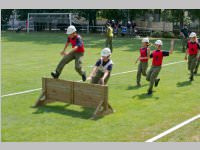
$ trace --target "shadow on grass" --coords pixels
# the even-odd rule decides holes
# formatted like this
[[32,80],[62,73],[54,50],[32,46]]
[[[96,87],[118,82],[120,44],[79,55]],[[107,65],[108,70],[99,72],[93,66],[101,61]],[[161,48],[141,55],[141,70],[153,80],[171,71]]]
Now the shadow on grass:
[[135,90],[139,89],[148,85],[149,84],[143,84],[145,85],[137,86],[138,85],[131,86],[133,85],[128,86],[126,90]]
[[177,83],[177,87],[182,87],[191,85],[191,81],[182,81],[184,82],[179,82]]
[[154,92],[150,95],[149,95],[146,93],[139,94],[132,96],[132,99],[136,99],[137,98],[141,100],[145,100],[152,99],[152,98],[156,100],[160,99],[158,98],[160,97],[154,96],[152,95],[156,92]]
[[[51,113],[56,113],[60,114],[74,117],[78,118],[87,119],[91,119],[92,116],[95,110],[96,109],[90,108],[82,107],[83,110],[82,111],[78,111],[70,109],[66,109],[66,107],[70,106],[70,104],[68,104],[64,106],[53,105],[55,106],[46,105],[37,107],[31,107],[34,108],[38,109],[34,112],[32,113],[34,114]],[[92,120],[97,120],[103,117],[102,115],[102,117],[98,117]]]
[[200,76],[200,73],[196,73],[198,74],[195,74],[195,76]]

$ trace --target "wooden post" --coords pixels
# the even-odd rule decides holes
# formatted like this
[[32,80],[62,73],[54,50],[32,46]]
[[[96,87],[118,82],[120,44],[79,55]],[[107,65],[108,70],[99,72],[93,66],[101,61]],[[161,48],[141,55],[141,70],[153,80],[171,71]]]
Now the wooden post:
[[103,103],[102,104],[103,110],[99,111],[101,112],[96,113],[96,116],[100,116],[105,115],[112,113],[113,113],[113,110],[111,106],[108,102],[108,88],[106,85],[104,88],[104,92]]
[[46,98],[46,79],[44,78],[42,78],[42,91],[38,99],[37,100],[36,104],[33,106],[36,107],[41,106],[45,104]]
[[101,108],[104,102],[105,101],[100,101],[100,102],[96,109],[95,108],[95,112],[94,112],[92,117],[91,118],[91,119],[95,119],[99,114],[97,113],[101,112]]

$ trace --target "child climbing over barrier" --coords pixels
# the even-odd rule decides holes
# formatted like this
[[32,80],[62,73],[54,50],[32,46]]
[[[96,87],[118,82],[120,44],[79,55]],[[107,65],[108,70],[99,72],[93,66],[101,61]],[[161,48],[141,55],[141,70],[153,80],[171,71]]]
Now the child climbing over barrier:
[[112,60],[110,59],[111,55],[111,50],[108,48],[104,48],[101,52],[101,57],[96,63],[90,75],[87,79],[90,80],[91,83],[96,84],[106,85],[108,81],[112,70],[113,64]]
[[[68,39],[63,50],[61,51],[61,55],[63,55],[64,56],[57,66],[55,71],[53,72],[51,72],[51,76],[56,79],[59,78],[60,75],[65,65],[72,61],[73,60],[75,60],[75,70],[80,74],[78,75],[82,76],[82,80],[85,81],[86,79],[86,73],[82,68],[82,59],[84,55],[84,45],[81,36],[76,33],[76,28],[72,25],[70,25],[67,30],[66,34],[69,34]],[[70,43],[71,43],[72,47],[71,51],[67,52],[65,52],[65,51]]]

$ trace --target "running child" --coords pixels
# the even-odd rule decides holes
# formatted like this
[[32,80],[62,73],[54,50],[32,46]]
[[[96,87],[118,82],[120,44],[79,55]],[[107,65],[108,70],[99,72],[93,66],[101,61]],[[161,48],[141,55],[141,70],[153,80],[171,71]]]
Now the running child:
[[187,48],[185,56],[185,60],[189,59],[188,60],[188,70],[190,71],[190,75],[189,80],[192,81],[193,81],[193,77],[195,72],[196,63],[197,65],[198,54],[200,47],[197,41],[197,37],[195,32],[191,32],[189,36],[190,39],[187,44]]
[[136,64],[139,59],[140,61],[140,62],[138,66],[137,77],[137,86],[141,86],[140,82],[141,78],[141,75],[145,76],[148,74],[146,74],[148,66],[148,61],[150,57],[150,48],[148,48],[149,44],[149,39],[147,38],[143,38],[142,41],[142,47],[140,49],[140,55],[137,60],[136,62]]
[[152,65],[149,71],[148,71],[146,80],[150,82],[148,92],[148,93],[146,94],[151,95],[153,91],[152,91],[153,89],[154,83],[156,88],[157,87],[160,80],[161,79],[156,77],[158,76],[162,66],[162,61],[164,56],[168,56],[173,53],[174,46],[174,42],[172,39],[171,44],[171,46],[170,51],[167,51],[161,50],[163,44],[161,40],[157,40],[155,43],[155,45],[157,49],[158,50],[154,50],[150,55],[150,58],[154,59],[152,61]]

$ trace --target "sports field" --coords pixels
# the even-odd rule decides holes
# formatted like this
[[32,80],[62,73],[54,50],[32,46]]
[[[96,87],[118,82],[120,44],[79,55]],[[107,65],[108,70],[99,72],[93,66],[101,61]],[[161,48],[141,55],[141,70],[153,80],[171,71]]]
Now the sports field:
[[[187,64],[184,60],[184,53],[181,52],[181,40],[175,39],[175,52],[170,56],[164,58],[164,64],[159,76],[161,80],[158,87],[154,88],[154,92],[152,96],[146,95],[148,87],[148,82],[142,76],[141,88],[136,87],[136,73],[137,67],[135,61],[139,54],[139,50],[141,43],[141,39],[133,39],[127,37],[121,38],[114,38],[113,43],[114,51],[112,57],[114,64],[112,75],[108,83],[109,87],[109,102],[116,112],[98,119],[94,120],[89,119],[93,113],[94,109],[60,103],[54,103],[38,108],[32,108],[40,94],[41,82],[41,77],[50,77],[50,72],[54,70],[57,64],[61,60],[60,52],[63,48],[67,38],[65,34],[61,33],[16,33],[2,32],[2,99],[1,103],[2,107],[1,113],[2,119],[1,127],[2,141],[7,141],[11,142],[20,141],[36,141],[40,142],[49,141],[62,142],[60,141],[89,142],[101,142],[105,141],[112,142],[143,142],[194,116],[200,114],[200,71],[195,77],[193,82],[189,82],[189,75],[187,69]],[[88,75],[97,59],[99,59],[101,49],[104,48],[105,39],[103,35],[99,34],[90,35],[82,34],[86,50],[83,65]],[[190,141],[200,141],[200,132],[199,134],[200,121],[197,120],[189,124],[158,140],[163,142],[170,141],[179,141],[183,142]],[[78,81],[82,78],[74,71],[74,62],[70,62],[64,69],[60,77],[61,79]],[[162,39],[164,44],[163,49],[168,50],[170,46],[170,39]],[[7,94],[20,92],[37,89],[28,93],[8,96]],[[153,43],[157,39],[149,39]]]

